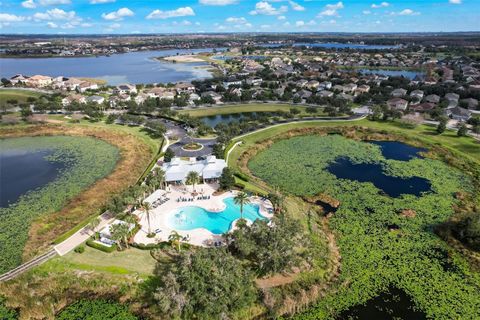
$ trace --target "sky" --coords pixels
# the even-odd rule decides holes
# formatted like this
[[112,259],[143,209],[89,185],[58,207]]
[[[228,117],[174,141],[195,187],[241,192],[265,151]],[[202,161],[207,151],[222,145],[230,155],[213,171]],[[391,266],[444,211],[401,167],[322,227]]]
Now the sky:
[[419,32],[480,31],[480,0],[392,0],[388,1],[354,0],[333,1],[329,0],[268,0],[263,1],[253,0],[23,0],[0,0],[0,33],[39,34],[121,34],[154,33],[220,33],[229,32]]

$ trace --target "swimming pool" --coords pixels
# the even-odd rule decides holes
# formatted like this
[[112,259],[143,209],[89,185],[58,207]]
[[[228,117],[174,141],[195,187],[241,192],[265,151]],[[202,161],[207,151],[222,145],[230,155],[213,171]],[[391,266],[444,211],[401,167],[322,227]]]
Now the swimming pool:
[[[198,228],[204,228],[215,234],[221,234],[231,230],[232,222],[240,218],[240,207],[234,203],[234,198],[230,197],[223,200],[226,206],[225,210],[218,212],[211,212],[200,207],[194,206],[189,206],[180,208],[170,213],[167,219],[167,224],[170,228],[178,230],[190,230]],[[252,221],[259,219],[266,220],[267,218],[260,214],[258,204],[249,204],[244,206],[243,211],[243,218]]]

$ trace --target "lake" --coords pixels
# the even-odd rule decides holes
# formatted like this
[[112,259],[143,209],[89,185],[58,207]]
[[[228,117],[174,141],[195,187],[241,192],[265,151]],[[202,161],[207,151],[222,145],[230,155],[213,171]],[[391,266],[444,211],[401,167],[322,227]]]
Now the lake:
[[418,75],[418,77],[423,77],[425,74],[421,72],[408,70],[397,70],[375,69],[359,69],[358,71],[363,74],[373,74],[386,76],[393,77],[398,77],[403,76],[401,77],[407,78],[411,80],[415,79]]
[[172,55],[204,52],[210,52],[214,49],[183,49],[178,50],[140,51],[121,54],[114,54],[110,56],[88,57],[30,58],[0,58],[0,76],[9,78],[17,74],[31,75],[40,74],[55,77],[59,76],[95,78],[106,80],[109,85],[116,85],[122,83],[130,83],[134,84],[145,83],[162,83],[188,81],[213,77],[207,69],[208,63],[175,63],[153,59],[157,57],[172,56]]
[[415,158],[424,158],[418,153],[427,151],[427,149],[415,147],[401,142],[395,141],[366,141],[369,143],[374,144],[379,146],[381,150],[383,156],[387,159],[403,161],[408,161]]
[[45,158],[52,154],[54,150],[44,149],[29,151],[17,149],[11,149],[9,150],[2,150],[0,154],[0,207],[7,207],[18,200],[23,194],[41,187],[54,180],[59,176],[61,169],[65,168],[65,163],[60,161],[50,161]]
[[353,180],[360,182],[369,182],[371,183],[388,195],[392,197],[399,197],[403,194],[409,194],[421,197],[422,193],[431,191],[431,183],[426,179],[418,177],[414,177],[404,178],[386,175],[383,170],[382,165],[369,163],[354,163],[348,158],[344,157],[340,157],[328,166],[327,170],[338,178]]
[[397,319],[420,320],[426,319],[426,316],[423,312],[415,310],[414,304],[410,297],[402,290],[395,288],[391,288],[389,291],[385,292],[361,305],[356,306],[340,314],[336,319],[341,320],[363,320],[380,319],[384,320],[391,319]]

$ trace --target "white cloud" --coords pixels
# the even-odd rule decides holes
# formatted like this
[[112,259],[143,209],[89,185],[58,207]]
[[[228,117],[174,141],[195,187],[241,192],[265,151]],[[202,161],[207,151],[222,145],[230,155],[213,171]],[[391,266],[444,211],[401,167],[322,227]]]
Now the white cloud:
[[195,16],[195,13],[191,7],[180,7],[180,8],[173,10],[163,11],[158,9],[151,12],[146,18],[149,19],[165,19],[175,17],[191,16]]
[[26,0],[28,1],[24,1],[21,3],[22,7],[30,9],[33,9],[37,7],[36,3],[32,0]]
[[39,4],[43,6],[61,5],[64,5],[71,4],[71,0],[39,0]]
[[58,28],[58,25],[57,24],[52,22],[48,22],[47,25],[48,28]]
[[335,4],[328,4],[326,5],[324,10],[318,14],[318,17],[325,16],[338,16],[338,10],[344,8],[343,2],[339,1],[341,2],[339,2]]
[[271,28],[271,26],[267,24],[264,24],[259,27],[263,29],[267,29]]
[[222,6],[234,4],[238,2],[237,0],[199,0],[199,3],[203,5],[218,6]]
[[291,25],[290,22],[286,21],[287,22],[283,23],[283,26],[287,27]]
[[317,24],[314,20],[310,20],[310,21],[306,23],[306,25],[311,26],[315,26]]
[[228,17],[225,21],[229,23],[243,24],[247,23],[247,20],[243,17]]
[[278,15],[284,13],[288,11],[288,7],[286,6],[280,6],[278,9],[274,7],[269,3],[265,1],[261,1],[255,4],[255,10],[250,11],[251,16],[252,15]]
[[118,23],[114,23],[110,25],[109,28],[114,29],[120,28],[121,26],[122,25]]
[[61,9],[55,8],[42,13],[43,12],[38,12],[33,15],[33,18],[38,21],[39,20],[81,20],[78,16],[77,18],[75,11],[69,11],[67,12]]
[[305,22],[301,20],[297,21],[296,20],[295,26],[298,27],[303,27],[305,24]]
[[449,3],[452,4],[461,4],[462,2],[462,0],[449,0]]
[[19,22],[24,21],[26,18],[23,16],[19,16],[11,14],[5,13],[0,13],[0,23],[4,23]]
[[325,7],[328,9],[336,10],[341,9],[345,8],[344,7],[343,2],[339,1],[341,2],[339,2],[335,4],[327,4]]
[[83,23],[79,26],[86,28],[93,27],[93,24],[91,23]]
[[304,11],[305,9],[306,8],[293,1],[289,1],[290,6],[291,6],[294,11]]
[[403,16],[419,15],[421,13],[417,12],[416,12],[410,9],[405,9],[401,11],[397,14]]
[[282,16],[278,16],[277,19],[280,20],[284,20],[287,18],[285,16],[281,15]]
[[123,20],[124,17],[129,17],[134,15],[134,12],[132,11],[128,8],[124,7],[125,8],[121,8],[116,11],[111,12],[107,14],[105,13],[102,14],[102,18],[106,20],[112,21],[118,21]]
[[382,2],[379,4],[373,4],[372,3],[371,8],[377,9],[375,8],[384,8],[389,6],[390,4],[387,2]]
[[115,2],[117,0],[90,0],[90,4],[96,4],[111,3]]
[[365,15],[367,15],[371,14],[371,11],[367,10],[365,10],[361,12]]

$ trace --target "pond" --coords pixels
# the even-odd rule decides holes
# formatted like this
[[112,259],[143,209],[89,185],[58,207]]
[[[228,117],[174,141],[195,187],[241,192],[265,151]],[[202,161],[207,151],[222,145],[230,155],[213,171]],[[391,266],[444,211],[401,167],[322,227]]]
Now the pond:
[[415,147],[402,142],[394,141],[367,141],[368,142],[380,146],[381,151],[383,156],[387,159],[403,161],[408,161],[415,158],[424,158],[418,153],[427,151],[427,149]]
[[28,192],[41,187],[54,180],[59,176],[61,169],[65,168],[66,164],[60,161],[49,161],[47,157],[52,155],[54,151],[47,149],[43,149],[31,151],[13,149],[11,150],[1,150],[0,157],[0,207],[6,207],[10,204],[16,202],[19,197]]
[[16,74],[33,75],[38,74],[51,76],[80,77],[95,78],[106,80],[109,85],[116,85],[122,83],[130,83],[134,84],[145,83],[162,83],[186,81],[209,78],[213,75],[207,69],[209,63],[173,63],[153,58],[184,54],[202,52],[210,52],[214,49],[184,49],[178,50],[140,51],[121,54],[114,54],[110,56],[88,57],[30,58],[0,58],[0,76],[10,78]]
[[426,319],[426,315],[422,312],[416,310],[413,302],[409,296],[402,290],[395,288],[391,288],[390,290],[366,302],[366,304],[356,306],[340,314],[336,319],[341,320],[350,320],[393,319],[421,320]]
[[241,120],[255,117],[258,114],[260,114],[260,112],[246,112],[242,113],[224,114],[218,115],[214,115],[202,117],[198,118],[201,120],[207,125],[213,128],[220,123],[229,124],[234,122],[238,122]]
[[427,179],[416,177],[404,178],[386,175],[383,170],[382,165],[369,163],[354,163],[349,158],[343,157],[338,158],[332,163],[328,165],[327,170],[338,178],[341,179],[347,179],[362,182],[370,182],[387,194],[392,197],[398,197],[404,194],[409,194],[417,196],[421,196],[425,192],[431,191],[431,184]]
[[408,79],[412,80],[416,78],[417,76],[422,78],[425,74],[423,72],[408,70],[397,70],[375,69],[359,69],[358,71],[363,74],[373,74],[386,76],[393,77],[399,77],[401,76]]

